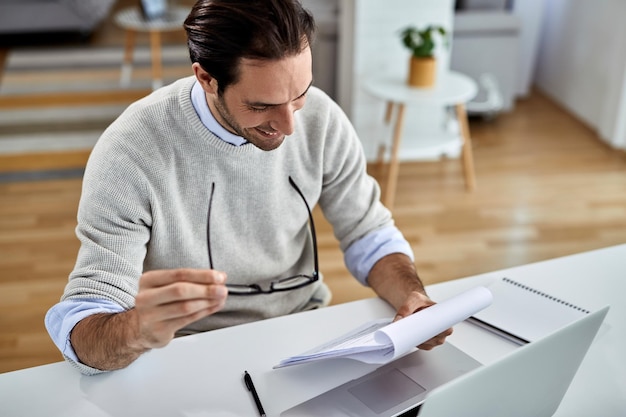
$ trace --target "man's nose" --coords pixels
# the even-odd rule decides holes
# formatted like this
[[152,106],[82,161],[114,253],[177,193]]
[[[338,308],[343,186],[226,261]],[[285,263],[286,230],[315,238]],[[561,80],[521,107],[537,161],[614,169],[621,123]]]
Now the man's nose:
[[279,131],[285,135],[289,135],[293,134],[295,121],[294,120],[294,113],[299,109],[290,104],[286,105],[277,107],[274,115],[274,119],[271,124],[273,128]]

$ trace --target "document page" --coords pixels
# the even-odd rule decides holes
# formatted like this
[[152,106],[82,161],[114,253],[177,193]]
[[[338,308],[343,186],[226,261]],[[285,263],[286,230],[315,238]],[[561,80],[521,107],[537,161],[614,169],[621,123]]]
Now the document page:
[[284,359],[273,368],[277,368],[325,359],[338,357],[354,359],[367,363],[383,364],[391,361],[415,348],[415,347],[467,318],[488,306],[492,300],[491,292],[486,287],[476,287],[432,306],[419,311],[405,318],[392,323],[392,318],[380,319],[368,322],[339,337],[303,353]]

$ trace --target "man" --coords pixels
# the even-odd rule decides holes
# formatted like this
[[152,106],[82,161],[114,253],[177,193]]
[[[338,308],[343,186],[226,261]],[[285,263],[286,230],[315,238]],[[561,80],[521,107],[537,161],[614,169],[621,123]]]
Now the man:
[[[86,375],[125,367],[149,349],[165,346],[174,336],[200,332],[327,305],[331,297],[317,270],[317,251],[310,209],[318,203],[338,238],[351,273],[396,308],[398,319],[434,303],[428,298],[414,268],[410,246],[395,227],[389,211],[379,202],[379,186],[366,172],[366,164],[357,135],[340,108],[312,84],[311,45],[315,21],[296,0],[199,0],[185,22],[194,77],[182,79],[133,104],[104,132],[93,151],[86,169],[76,231],[82,246],[62,299],[46,316],[47,329],[64,356]],[[419,347],[429,349],[443,342],[451,329]]]

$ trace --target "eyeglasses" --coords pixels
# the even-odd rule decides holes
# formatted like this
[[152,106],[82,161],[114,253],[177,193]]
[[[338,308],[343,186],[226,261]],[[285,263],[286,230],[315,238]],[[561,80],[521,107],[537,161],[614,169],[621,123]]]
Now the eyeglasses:
[[[236,284],[226,284],[229,295],[245,295],[268,294],[275,292],[288,291],[301,288],[311,284],[319,280],[319,269],[317,243],[315,227],[312,212],[303,194],[296,184],[293,179],[289,175],[289,183],[294,188],[301,198],[306,206],[309,218],[309,226],[313,245],[314,265],[314,270],[311,275],[301,274],[278,279],[271,281],[268,289],[263,288],[257,284],[244,285]],[[213,269],[210,236],[210,219],[213,196],[216,184],[212,182],[209,203],[207,225],[208,258],[210,269]]]

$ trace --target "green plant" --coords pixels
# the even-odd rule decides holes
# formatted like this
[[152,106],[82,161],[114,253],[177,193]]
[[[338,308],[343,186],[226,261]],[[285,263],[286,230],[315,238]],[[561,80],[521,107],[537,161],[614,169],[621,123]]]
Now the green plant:
[[407,27],[401,31],[401,38],[404,45],[411,51],[412,55],[418,58],[429,57],[434,57],[435,39],[434,34],[439,34],[442,38],[445,45],[447,46],[447,32],[443,27],[430,25],[424,29],[421,30],[414,26]]

